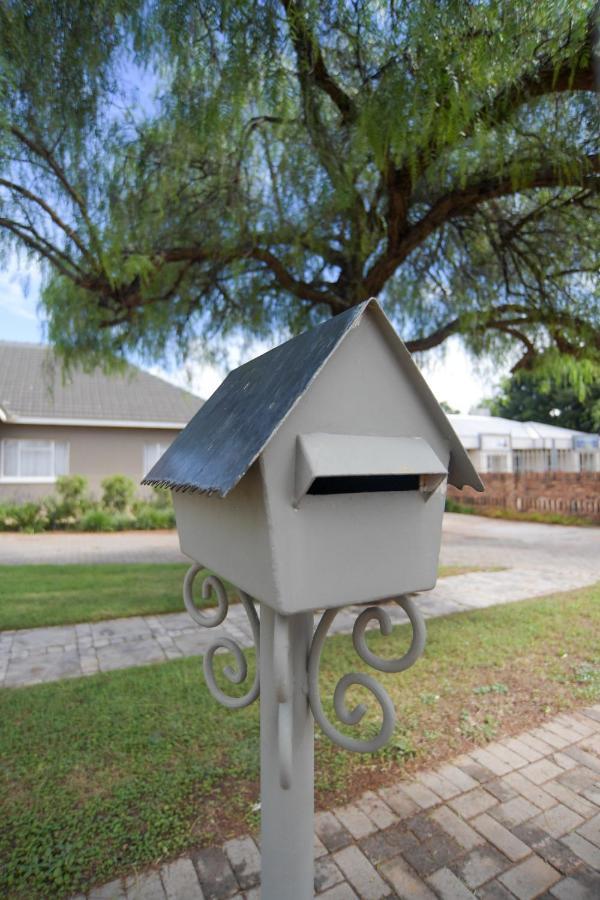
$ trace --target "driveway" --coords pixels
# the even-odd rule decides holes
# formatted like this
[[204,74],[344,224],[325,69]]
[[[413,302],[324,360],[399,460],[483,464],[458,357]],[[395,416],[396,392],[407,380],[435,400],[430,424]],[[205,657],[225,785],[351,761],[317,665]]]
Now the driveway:
[[[600,527],[579,528],[489,519],[482,517],[448,513],[444,518],[441,562],[446,565],[453,564],[535,569],[542,572],[546,568],[584,574],[589,581],[600,580]],[[0,533],[0,564],[160,562],[184,562],[188,559],[180,553],[176,533],[165,531],[132,531],[116,533],[55,533],[35,535]]]

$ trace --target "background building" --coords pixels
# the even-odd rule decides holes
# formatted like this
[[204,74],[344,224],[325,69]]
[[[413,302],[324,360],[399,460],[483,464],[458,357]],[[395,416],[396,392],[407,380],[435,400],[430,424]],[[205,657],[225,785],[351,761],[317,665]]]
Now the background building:
[[66,383],[49,349],[41,345],[0,342],[0,500],[40,498],[52,492],[52,486],[60,474],[82,474],[88,479],[92,492],[99,494],[101,479],[114,474],[125,474],[138,483],[204,401],[192,394],[132,366],[122,375],[107,375],[98,370],[88,374],[78,369]]
[[487,473],[567,472],[572,473],[600,472],[600,436],[535,422],[518,422],[494,416],[478,414],[474,415],[449,415],[454,428],[468,452],[478,472]]

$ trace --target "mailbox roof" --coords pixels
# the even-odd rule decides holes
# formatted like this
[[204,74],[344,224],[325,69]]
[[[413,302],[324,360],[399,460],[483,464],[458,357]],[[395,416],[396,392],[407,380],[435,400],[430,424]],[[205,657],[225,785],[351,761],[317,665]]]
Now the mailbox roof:
[[350,330],[357,325],[367,310],[374,314],[399,355],[401,365],[410,367],[413,383],[424,405],[450,444],[449,482],[459,487],[468,484],[480,491],[483,487],[464,448],[396,332],[376,301],[369,300],[288,341],[231,372],[217,390],[204,404],[146,476],[142,483],[163,486],[176,490],[193,491],[226,496],[245,474]]

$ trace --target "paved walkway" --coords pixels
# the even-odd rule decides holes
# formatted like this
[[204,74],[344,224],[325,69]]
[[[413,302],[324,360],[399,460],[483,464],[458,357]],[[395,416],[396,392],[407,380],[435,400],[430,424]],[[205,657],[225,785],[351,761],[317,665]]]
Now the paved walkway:
[[[315,842],[316,869],[315,891],[320,900],[491,900],[597,900],[600,896],[600,704],[569,715],[561,715],[532,730],[472,751],[433,771],[421,771],[413,781],[402,781],[391,787],[364,793],[355,803],[317,814]],[[229,840],[224,846],[199,850],[165,865],[91,891],[87,900],[258,900],[260,855],[253,836]]]
[[89,533],[57,532],[38,534],[0,533],[0,565],[131,563],[163,563],[188,561],[180,552],[178,539],[175,531],[129,531],[113,533]]
[[[244,611],[240,604],[233,604],[223,625],[209,630],[196,625],[186,612],[164,615],[131,617],[93,623],[0,632],[0,687],[12,687],[56,680],[203,654],[216,637],[227,636],[244,646],[252,645],[252,634]],[[600,578],[600,571],[554,569],[543,571],[516,568],[498,572],[477,572],[440,579],[434,590],[419,596],[419,605],[427,618],[568,590],[586,585]],[[331,629],[332,633],[350,633],[361,607],[351,607],[339,613]],[[388,607],[394,622],[406,621],[406,616],[395,603]]]

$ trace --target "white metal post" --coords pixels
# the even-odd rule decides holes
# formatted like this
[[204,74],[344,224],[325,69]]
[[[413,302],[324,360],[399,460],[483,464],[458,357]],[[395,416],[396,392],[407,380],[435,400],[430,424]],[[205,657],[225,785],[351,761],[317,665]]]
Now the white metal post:
[[260,668],[261,836],[261,900],[312,900],[314,875],[314,725],[308,699],[307,666],[313,627],[313,614],[309,612],[284,617],[262,604],[260,620]]

